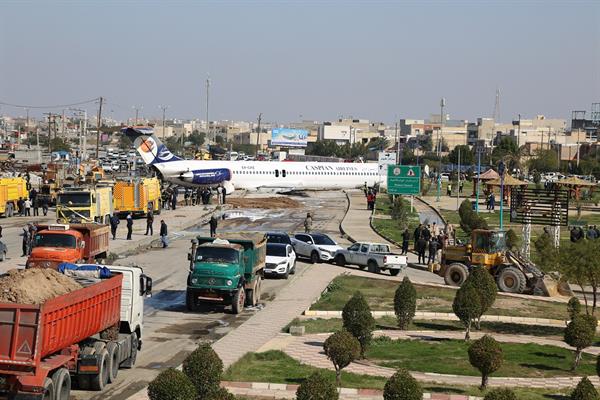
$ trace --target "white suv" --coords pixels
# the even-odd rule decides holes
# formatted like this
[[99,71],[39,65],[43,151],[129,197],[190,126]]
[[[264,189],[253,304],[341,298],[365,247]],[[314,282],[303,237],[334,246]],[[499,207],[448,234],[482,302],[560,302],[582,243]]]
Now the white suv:
[[292,239],[291,237],[292,244],[297,255],[308,258],[310,259],[311,263],[316,263],[320,261],[329,261],[333,260],[334,256],[337,251],[343,249],[339,245],[328,236],[321,233],[312,233],[308,234],[302,233],[296,233]]
[[279,243],[267,243],[266,258],[265,275],[274,275],[283,276],[286,280],[290,274],[294,274],[296,269],[296,255],[291,245]]

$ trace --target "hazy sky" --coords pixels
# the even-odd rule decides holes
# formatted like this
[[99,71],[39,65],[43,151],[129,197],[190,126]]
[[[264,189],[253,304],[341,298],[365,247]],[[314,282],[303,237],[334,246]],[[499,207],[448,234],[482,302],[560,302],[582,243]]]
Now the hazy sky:
[[[431,113],[439,112],[439,99],[444,95],[452,118],[472,119],[493,114],[496,87],[500,89],[500,117],[508,122],[520,113],[526,118],[542,113],[549,117],[569,118],[571,110],[589,110],[592,102],[600,102],[600,1],[421,1],[417,2],[373,1],[234,1],[210,2],[194,1],[146,2],[123,1],[37,2],[0,0],[0,101],[30,105],[63,104],[103,96],[107,99],[106,113],[122,119],[133,115],[132,105],[143,105],[142,116],[161,116],[158,104],[170,105],[167,115],[185,118],[205,118],[205,80],[210,73],[210,119],[254,119],[262,111],[264,120],[282,122],[303,119],[328,120],[342,115],[392,123],[395,118],[425,118]],[[1,106],[0,113],[23,114],[22,110]],[[94,113],[97,106],[91,103],[87,110]]]

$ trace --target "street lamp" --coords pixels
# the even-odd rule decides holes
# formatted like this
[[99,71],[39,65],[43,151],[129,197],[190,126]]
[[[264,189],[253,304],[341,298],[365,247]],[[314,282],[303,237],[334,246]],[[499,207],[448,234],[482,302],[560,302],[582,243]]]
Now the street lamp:
[[481,154],[483,150],[483,149],[478,142],[478,144],[476,148],[476,150],[478,158],[477,175],[476,188],[476,212],[478,215],[479,211],[479,204],[478,206],[479,200],[480,181],[481,169]]
[[500,176],[500,183],[501,181],[500,190],[500,210],[499,227],[501,231],[503,228],[503,207],[504,187],[504,183],[505,165],[503,161],[499,161],[501,162],[498,165],[498,172]]
[[441,147],[443,131],[443,124],[444,116],[443,118],[444,111],[443,111],[446,104],[446,99],[442,98],[440,101],[440,128],[438,138],[438,159],[439,157],[438,172],[437,193],[436,202],[440,202],[441,188],[441,170],[442,166],[441,157]]

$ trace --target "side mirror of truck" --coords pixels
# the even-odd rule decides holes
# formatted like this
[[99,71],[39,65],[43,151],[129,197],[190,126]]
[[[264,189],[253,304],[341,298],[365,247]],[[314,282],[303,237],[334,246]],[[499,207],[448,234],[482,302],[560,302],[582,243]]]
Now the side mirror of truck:
[[80,246],[80,248],[84,249],[86,245],[85,241],[81,241]]
[[144,274],[143,273],[140,277],[140,296],[152,297],[152,289],[153,283],[152,278]]

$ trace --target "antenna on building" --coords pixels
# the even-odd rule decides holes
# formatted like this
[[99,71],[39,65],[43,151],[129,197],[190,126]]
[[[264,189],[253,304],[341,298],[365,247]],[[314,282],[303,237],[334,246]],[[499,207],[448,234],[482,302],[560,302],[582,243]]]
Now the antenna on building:
[[498,123],[500,118],[500,92],[499,88],[496,88],[495,101],[493,117],[495,123]]

